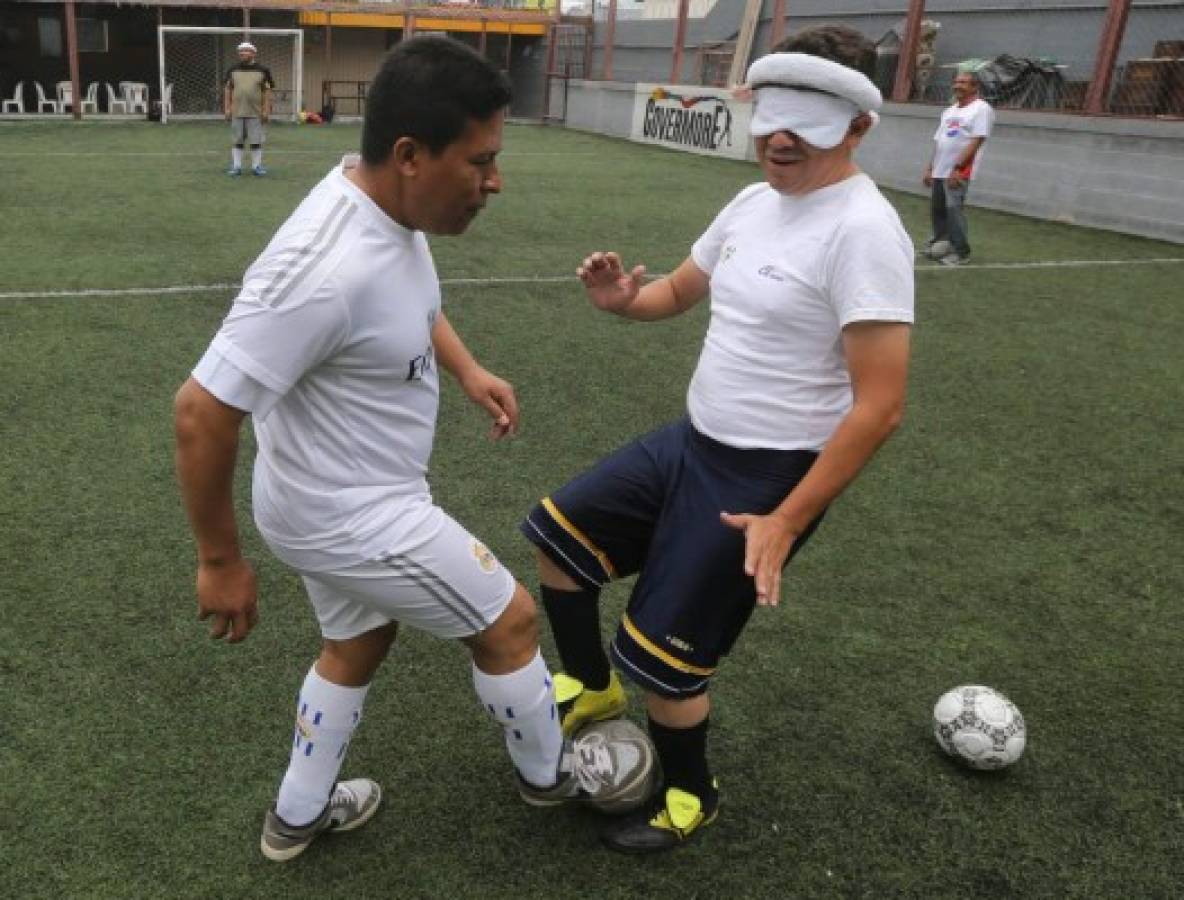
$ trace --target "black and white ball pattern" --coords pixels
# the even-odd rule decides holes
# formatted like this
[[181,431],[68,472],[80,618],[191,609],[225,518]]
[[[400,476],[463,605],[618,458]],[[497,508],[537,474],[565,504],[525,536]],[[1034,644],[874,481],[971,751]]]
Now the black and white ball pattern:
[[1003,694],[989,687],[980,685],[962,685],[947,692],[938,699],[933,712],[934,734],[939,744],[946,753],[968,766],[978,769],[999,769],[1015,763],[1023,753],[1026,743],[1026,726],[1020,710]]

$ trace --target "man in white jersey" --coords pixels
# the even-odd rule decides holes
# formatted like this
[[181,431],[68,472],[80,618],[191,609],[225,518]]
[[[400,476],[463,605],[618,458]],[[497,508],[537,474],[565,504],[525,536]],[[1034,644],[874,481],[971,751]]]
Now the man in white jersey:
[[935,146],[930,160],[923,174],[923,183],[931,189],[931,210],[932,234],[924,249],[927,256],[949,266],[963,265],[971,261],[967,222],[964,209],[970,183],[980,166],[983,154],[982,149],[993,123],[994,112],[991,106],[979,96],[979,81],[975,72],[957,72],[953,82],[954,104],[944,110],[934,138]]
[[620,449],[543,500],[526,518],[521,530],[538,548],[542,596],[565,671],[555,678],[565,732],[624,710],[625,696],[600,639],[598,596],[605,582],[634,574],[639,576],[610,648],[612,664],[642,688],[665,783],[649,808],[609,825],[601,834],[607,846],[625,853],[648,853],[678,846],[716,818],[720,795],[707,761],[708,684],[755,608],[778,604],[782,568],[814,530],[827,507],[853,479],[900,422],[905,396],[913,305],[912,246],[893,208],[854,163],[851,155],[874,123],[881,96],[868,76],[875,70],[873,43],[846,26],[820,26],[793,35],[752,65],[747,76],[756,101],[751,126],[764,182],[746,188],[724,208],[673,273],[643,285],[644,266],[624,267],[617,253],[593,253],[576,270],[594,306],[631,319],[651,322],[680,314],[710,294],[711,322],[688,393],[688,416]]
[[477,364],[441,310],[440,288],[425,235],[460,235],[502,185],[497,163],[510,91],[507,79],[473,50],[447,38],[424,36],[402,42],[385,60],[368,93],[360,160],[346,160],[313,189],[246,273],[241,291],[216,336],[176,398],[177,472],[197,545],[199,617],[212,619],[211,636],[241,642],[257,621],[255,575],[241,554],[231,490],[239,433],[244,416],[251,414],[258,443],[253,486],[254,520],[273,553],[301,575],[323,635],[322,651],[301,685],[290,763],[263,826],[261,852],[277,862],[296,857],[322,831],[348,831],[369,821],[381,801],[381,787],[370,779],[337,780],[373,676],[392,644],[398,622],[465,643],[472,653],[474,686],[483,705],[502,726],[523,799],[538,806],[588,798],[581,747],[561,735],[549,671],[539,653],[534,602],[487,548],[434,504],[425,478],[435,430],[440,366],[455,377],[469,398],[489,411],[494,439],[515,431],[519,411],[512,386]]

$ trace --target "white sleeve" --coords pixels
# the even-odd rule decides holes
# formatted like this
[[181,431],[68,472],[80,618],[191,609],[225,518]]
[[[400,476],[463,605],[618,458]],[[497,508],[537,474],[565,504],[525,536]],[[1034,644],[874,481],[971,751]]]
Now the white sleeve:
[[328,276],[315,284],[305,285],[276,302],[266,302],[254,291],[244,290],[235,301],[210,347],[224,360],[280,398],[287,393],[305,373],[332,355],[344,342],[349,330],[349,318],[346,305],[336,279]]
[[980,137],[984,138],[989,136],[992,127],[994,115],[993,108],[985,101],[980,101],[977,108],[969,129],[969,135],[972,137]]
[[279,394],[269,389],[245,373],[224,357],[211,345],[193,370],[192,377],[211,394],[223,403],[252,415],[258,419],[262,420],[280,398]]
[[692,246],[691,256],[696,265],[706,274],[710,276],[718,262],[720,253],[730,229],[731,220],[736,208],[765,186],[763,182],[746,187],[721,210],[708,228]]
[[832,246],[829,262],[829,294],[841,327],[859,321],[883,321],[912,323],[914,319],[914,250],[906,234],[885,218],[873,215],[851,220],[839,231]]

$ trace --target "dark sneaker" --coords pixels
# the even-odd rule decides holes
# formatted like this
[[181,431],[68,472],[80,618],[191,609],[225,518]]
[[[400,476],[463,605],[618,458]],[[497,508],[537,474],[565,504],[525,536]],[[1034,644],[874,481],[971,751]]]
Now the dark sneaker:
[[370,779],[356,779],[337,783],[326,808],[318,818],[307,825],[295,827],[288,824],[276,814],[274,805],[266,813],[261,839],[261,851],[269,859],[279,862],[290,860],[304,851],[316,836],[324,832],[343,832],[359,828],[372,818],[381,802],[382,794],[380,786]]
[[967,265],[970,261],[969,255],[962,255],[955,252],[951,252],[940,259],[941,264],[945,266],[949,266],[953,267]]
[[616,672],[610,672],[609,685],[602,691],[589,690],[579,680],[564,673],[557,673],[554,677],[554,689],[564,736],[574,735],[580,728],[588,723],[621,717],[627,708],[627,696]]
[[232,167],[226,171],[226,175],[233,177],[238,177],[242,175],[242,171],[241,168],[236,167]]
[[264,166],[260,165],[255,167],[251,170],[255,176],[263,176],[267,175],[267,170]]
[[668,788],[663,794],[659,794],[646,809],[607,826],[601,833],[601,841],[611,849],[630,854],[646,854],[670,850],[688,841],[701,829],[712,823],[717,818],[719,801],[717,785],[713,784],[713,796],[705,800],[679,788]]

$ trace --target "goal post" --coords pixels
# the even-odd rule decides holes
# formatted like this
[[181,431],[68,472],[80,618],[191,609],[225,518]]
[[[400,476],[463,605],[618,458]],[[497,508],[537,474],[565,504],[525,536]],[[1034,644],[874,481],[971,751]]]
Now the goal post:
[[224,80],[227,72],[238,61],[237,44],[249,40],[257,49],[256,61],[270,70],[274,83],[271,118],[297,121],[303,104],[303,30],[297,29],[173,26],[160,25],[158,29],[158,47],[161,107],[161,121],[221,118]]

